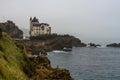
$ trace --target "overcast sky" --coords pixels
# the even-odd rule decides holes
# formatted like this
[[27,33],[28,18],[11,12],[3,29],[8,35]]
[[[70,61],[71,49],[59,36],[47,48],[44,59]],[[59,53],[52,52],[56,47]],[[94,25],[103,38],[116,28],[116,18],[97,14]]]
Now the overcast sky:
[[11,20],[13,21],[21,28],[29,29],[29,19],[30,15],[32,17],[36,16],[39,20],[41,22],[49,23],[52,28],[52,32],[61,33],[61,34],[65,33],[66,34],[70,34],[80,38],[83,42],[90,42],[103,43],[120,42],[120,0],[0,0],[0,21]]

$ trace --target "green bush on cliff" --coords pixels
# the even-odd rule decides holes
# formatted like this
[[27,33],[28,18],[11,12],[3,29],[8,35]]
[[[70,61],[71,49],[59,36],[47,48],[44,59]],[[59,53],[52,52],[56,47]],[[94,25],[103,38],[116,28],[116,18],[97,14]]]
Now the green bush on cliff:
[[5,34],[3,34],[3,35],[0,39],[0,80],[29,80],[28,76],[25,74],[30,72],[30,66],[27,65],[30,65],[25,53],[24,48],[22,49],[18,48],[10,38]]

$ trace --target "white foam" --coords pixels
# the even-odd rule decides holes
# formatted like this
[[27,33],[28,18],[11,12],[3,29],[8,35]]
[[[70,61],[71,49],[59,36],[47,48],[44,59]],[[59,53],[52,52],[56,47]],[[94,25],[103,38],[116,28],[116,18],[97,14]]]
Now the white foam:
[[51,52],[58,53],[64,52],[66,51],[55,50]]

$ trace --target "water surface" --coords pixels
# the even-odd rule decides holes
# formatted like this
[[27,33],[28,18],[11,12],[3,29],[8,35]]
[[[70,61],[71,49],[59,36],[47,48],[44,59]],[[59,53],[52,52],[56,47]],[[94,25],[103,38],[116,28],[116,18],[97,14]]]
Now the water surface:
[[59,65],[59,67],[68,69],[69,71],[70,69],[71,76],[76,80],[120,80],[120,48],[73,48],[73,51],[71,52],[58,52],[60,51],[50,52],[48,53],[48,57],[51,61],[52,66],[55,67],[58,65]]

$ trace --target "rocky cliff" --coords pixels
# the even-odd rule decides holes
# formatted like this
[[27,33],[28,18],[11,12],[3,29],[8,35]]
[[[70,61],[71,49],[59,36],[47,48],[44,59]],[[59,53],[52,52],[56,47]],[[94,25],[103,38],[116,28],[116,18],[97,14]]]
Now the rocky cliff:
[[25,45],[27,49],[28,53],[38,54],[41,50],[42,49],[44,48],[46,51],[59,50],[63,50],[64,47],[70,48],[75,47],[86,47],[86,44],[82,43],[80,39],[79,41],[79,39],[72,36],[66,35],[68,36],[60,35],[62,36],[58,35],[53,37],[49,36],[50,37],[44,36],[44,38],[42,37],[37,38],[29,40],[27,40],[15,41],[17,42],[25,44]]
[[65,46],[66,48],[79,47],[84,47],[87,45],[83,43],[82,43],[80,39],[79,41],[79,39],[72,36],[59,36],[61,37],[57,37],[53,39],[49,40],[45,42],[45,49],[49,50],[47,51],[56,50],[62,50]]
[[22,39],[23,37],[23,32],[15,25],[16,24],[11,21],[8,21],[4,23],[0,23],[0,28],[5,32],[11,37],[13,38]]
[[34,68],[32,72],[33,72],[34,75],[30,78],[33,80],[41,80],[39,79],[44,80],[72,80],[74,79],[70,76],[70,72],[68,70],[60,68],[52,68],[49,60],[46,56],[40,56],[36,57],[31,57],[30,60],[32,63]]
[[10,37],[5,34],[7,33],[2,32],[1,28],[0,30],[0,64],[1,62],[0,67],[0,80],[73,80],[68,70],[59,68],[52,68],[50,63],[51,63],[47,57],[45,56],[39,56],[37,57],[29,56],[27,52],[26,53],[26,49],[23,44],[16,42],[18,43],[14,43]]

